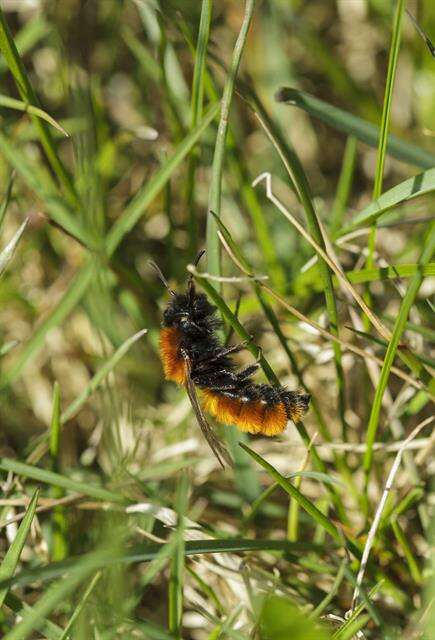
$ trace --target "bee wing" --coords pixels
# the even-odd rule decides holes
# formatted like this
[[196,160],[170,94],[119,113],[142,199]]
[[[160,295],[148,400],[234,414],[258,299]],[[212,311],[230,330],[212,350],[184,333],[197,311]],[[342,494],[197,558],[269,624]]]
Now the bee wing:
[[183,355],[184,359],[186,371],[186,381],[185,386],[197,420],[204,436],[208,444],[216,457],[223,468],[225,468],[224,460],[229,466],[234,466],[227,450],[218,439],[209,424],[202,410],[196,394],[196,390],[193,382],[191,379],[191,365],[190,360],[187,355]]

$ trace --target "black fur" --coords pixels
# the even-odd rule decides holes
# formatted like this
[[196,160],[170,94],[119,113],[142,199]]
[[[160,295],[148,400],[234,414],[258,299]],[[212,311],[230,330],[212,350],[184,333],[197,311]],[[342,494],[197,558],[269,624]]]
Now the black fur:
[[304,412],[308,407],[310,396],[287,390],[284,387],[253,383],[251,378],[259,364],[252,365],[240,371],[236,371],[236,365],[232,359],[231,354],[242,349],[242,345],[227,348],[223,346],[215,330],[222,324],[216,317],[216,307],[210,304],[205,294],[197,294],[194,285],[191,280],[186,294],[174,294],[163,315],[163,327],[176,327],[182,336],[181,348],[191,360],[191,380],[200,388],[206,388],[232,398],[246,398],[250,400],[261,400],[271,405],[283,402],[290,419],[290,405],[301,404]]

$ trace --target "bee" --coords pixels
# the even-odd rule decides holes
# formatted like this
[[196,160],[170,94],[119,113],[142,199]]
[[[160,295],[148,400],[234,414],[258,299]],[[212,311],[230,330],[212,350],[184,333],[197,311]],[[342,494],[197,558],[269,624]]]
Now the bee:
[[[222,323],[216,316],[217,308],[210,303],[205,294],[197,292],[192,275],[188,279],[186,291],[182,293],[173,292],[158,266],[154,262],[150,262],[169,293],[171,298],[164,312],[160,338],[160,355],[166,379],[185,387],[201,429],[209,445],[223,467],[225,461],[231,465],[229,454],[215,435],[204,414],[203,409],[223,424],[235,426],[246,433],[273,436],[283,433],[289,419],[297,423],[307,411],[311,395],[288,390],[284,387],[254,383],[252,377],[260,364],[254,363],[239,371],[232,356],[246,347],[247,342],[231,346],[224,346],[217,331]],[[204,252],[201,252],[195,261],[196,265]],[[196,392],[197,388],[200,393],[201,403]]]

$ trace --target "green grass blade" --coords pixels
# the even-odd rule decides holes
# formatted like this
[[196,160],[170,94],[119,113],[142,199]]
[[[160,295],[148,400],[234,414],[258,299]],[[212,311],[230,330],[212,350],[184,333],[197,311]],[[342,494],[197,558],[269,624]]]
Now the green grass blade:
[[54,184],[49,174],[39,167],[30,164],[26,157],[17,147],[13,142],[0,132],[0,150],[10,164],[16,171],[36,193],[44,203],[47,214],[55,223],[65,230],[85,246],[89,248],[98,248],[90,234],[83,227],[79,219],[74,214],[72,210],[56,193]]
[[69,135],[65,130],[55,119],[42,109],[29,104],[2,94],[0,94],[0,106],[20,111],[35,116],[44,120],[49,124],[62,133],[65,137],[69,137]]
[[11,459],[4,457],[0,459],[0,469],[35,480],[39,482],[57,487],[61,487],[69,491],[80,493],[98,500],[107,501],[120,504],[124,504],[128,501],[119,494],[88,483],[74,480],[64,475],[30,465]]
[[4,636],[2,640],[26,640],[35,629],[39,628],[43,620],[61,603],[67,599],[90,574],[93,571],[85,563],[76,567],[72,573],[62,578],[56,583],[49,587],[40,598],[33,608],[23,613],[21,621],[16,624],[13,629]]
[[107,376],[115,367],[118,363],[134,344],[143,336],[147,333],[147,329],[143,329],[126,340],[102,366],[92,378],[87,386],[83,391],[66,409],[61,416],[61,423],[63,424],[75,415],[86,401],[96,390]]
[[[23,571],[9,579],[0,582],[0,590],[6,586],[19,585],[24,586],[39,580],[50,580],[64,574],[83,562],[93,571],[115,564],[129,564],[141,562],[150,562],[156,559],[159,555],[168,553],[164,550],[172,543],[146,543],[124,551],[107,553],[93,552],[56,563],[52,563],[44,567],[39,567]],[[209,539],[189,541],[185,541],[185,556],[204,554],[225,553],[239,553],[256,551],[292,554],[305,554],[309,551],[320,554],[324,554],[324,545],[318,545],[304,541],[292,542],[287,540],[265,539],[229,538],[225,539]]]
[[187,480],[187,476],[183,474],[178,485],[176,499],[177,523],[177,528],[175,534],[175,542],[172,556],[169,582],[168,603],[168,627],[171,633],[177,637],[181,637],[183,606],[184,563],[184,549],[185,545],[184,540],[184,520],[188,507],[188,497],[189,485]]
[[[20,525],[16,535],[5,555],[0,566],[0,582],[8,579],[12,577],[14,573],[20,558],[35,513],[39,492],[39,490],[36,490],[33,495],[28,507],[25,515]],[[6,596],[8,592],[8,588],[0,589],[0,608],[3,604]]]
[[[44,620],[38,624],[38,630],[41,635],[49,640],[60,640],[62,633],[62,628],[49,620]],[[10,608],[13,612],[21,617],[23,613],[29,611],[33,608],[24,601],[19,599],[16,595],[10,592],[6,595],[5,605]]]
[[389,126],[394,84],[401,38],[401,27],[405,4],[404,0],[398,0],[395,14],[388,66],[385,93],[384,97],[380,133],[378,147],[377,162],[375,174],[375,180],[373,192],[373,199],[377,200],[382,193],[383,177]]
[[[401,25],[405,4],[405,0],[398,0],[395,15],[388,67],[385,93],[384,97],[380,133],[378,146],[377,161],[373,193],[373,200],[377,200],[381,196],[383,183],[383,177],[386,153],[386,149],[389,126],[395,76],[400,45],[401,33]],[[374,264],[374,255],[376,243],[376,226],[374,223],[371,228],[368,243],[368,253],[366,261],[366,267],[371,268]],[[367,289],[367,295],[369,295],[369,289]],[[365,322],[368,323],[368,317]]]
[[12,171],[9,179],[4,197],[0,206],[0,230],[1,228],[10,202],[15,175],[13,171]]
[[12,259],[17,245],[25,229],[27,224],[27,219],[19,228],[4,249],[0,253],[0,276],[6,268]]
[[391,524],[395,537],[403,552],[412,578],[416,584],[422,584],[422,577],[420,569],[409,544],[406,536],[399,523],[397,517],[393,517],[391,520]]
[[423,277],[428,277],[435,276],[435,262],[431,262],[424,266],[421,266],[417,264],[406,264],[392,265],[385,267],[358,270],[345,272],[346,276],[351,283],[355,284],[359,284],[367,282],[380,281],[390,279],[405,278],[409,278],[420,272]]
[[[49,33],[49,25],[42,14],[36,14],[34,18],[24,23],[24,24],[20,30],[16,35],[14,39],[15,45],[21,58],[27,53],[41,40]],[[5,58],[1,56],[0,61],[0,74],[9,68]]]
[[[16,47],[8,26],[4,17],[3,11],[0,8],[0,50],[2,51],[7,63],[16,83],[19,92],[24,102],[37,108],[41,107],[40,106]],[[59,182],[63,187],[71,202],[77,205],[78,199],[70,176],[65,168],[56,151],[49,127],[46,122],[39,117],[32,116],[39,134],[40,140],[46,154],[48,160]]]
[[241,443],[242,448],[259,464],[263,467],[272,478],[313,518],[316,523],[327,531],[335,541],[341,543],[343,539],[336,527],[317,507],[301,494],[293,485],[262,457],[244,444]]
[[432,257],[435,250],[435,221],[431,226],[424,243],[424,247],[419,260],[419,269],[412,278],[401,304],[394,326],[391,339],[388,346],[371,410],[367,430],[366,442],[367,448],[364,457],[364,467],[367,485],[373,461],[373,446],[378,428],[383,396],[388,383],[389,376],[406,323],[412,306],[414,302],[423,279],[422,268],[427,265]]
[[214,104],[208,110],[204,117],[195,129],[191,131],[179,145],[173,155],[168,159],[139,192],[130,203],[120,218],[114,224],[107,235],[106,246],[107,252],[109,256],[113,254],[125,235],[133,228],[140,218],[144,211],[154,199],[164,186],[173,173],[193,147],[217,114],[219,108],[219,104]]
[[[210,29],[212,10],[212,4],[211,0],[202,0],[201,13],[196,49],[193,53],[195,57],[195,62],[192,83],[190,126],[193,131],[202,117],[204,93],[204,79],[206,68],[206,58]],[[198,231],[197,210],[195,204],[195,177],[198,160],[198,155],[195,150],[190,155],[187,173],[186,196],[186,202],[189,213],[188,225],[190,250],[189,255],[193,258],[198,248]]]
[[[290,147],[288,142],[285,142],[258,99],[254,101],[259,111],[256,114],[269,139],[275,148],[284,165],[290,179],[293,188],[304,210],[308,228],[311,236],[322,250],[326,251],[325,243],[317,213],[315,209],[310,187],[302,165],[294,149]],[[318,261],[320,276],[323,286],[326,307],[331,333],[339,336],[339,320],[332,278],[332,274],[328,265],[322,257],[318,255]],[[339,342],[332,345],[337,376],[338,394],[338,407],[341,423],[343,440],[347,440],[347,426],[345,418],[346,403],[344,374],[342,364],[342,351]]]
[[349,622],[347,621],[343,625],[332,637],[333,640],[350,640],[356,637],[357,632],[365,626],[370,619],[369,615],[365,614],[353,619]]
[[[243,20],[234,49],[230,67],[223,93],[221,104],[220,119],[214,151],[208,206],[208,211],[212,211],[219,217],[221,212],[221,202],[223,171],[229,115],[234,91],[237,74],[254,10],[254,0],[246,0]],[[214,275],[221,275],[220,260],[220,244],[218,239],[216,222],[213,216],[208,213],[206,236],[207,258],[207,270]]]
[[[53,508],[51,519],[51,560],[56,561],[64,559],[67,555],[68,551],[67,528],[67,522],[63,505],[59,505]],[[60,389],[59,384],[55,382],[53,391],[52,414],[49,435],[49,450],[51,461],[51,468],[53,472],[58,472],[60,468],[59,462],[61,431],[61,422],[60,415],[61,411],[60,402]],[[53,498],[58,499],[64,496],[64,491],[58,487],[53,487],[51,491]]]
[[[379,129],[374,125],[358,117],[316,98],[308,93],[291,88],[281,88],[276,95],[277,101],[299,107],[314,117],[319,119],[332,127],[349,135],[353,135],[359,140],[373,147],[377,147],[379,139]],[[435,155],[416,146],[405,142],[390,134],[387,140],[387,153],[400,160],[424,169],[429,169],[435,167]]]
[[373,202],[362,210],[353,218],[351,223],[340,230],[335,237],[340,237],[358,228],[372,224],[378,220],[383,214],[392,208],[410,200],[435,191],[435,168],[426,171],[404,181],[382,194]]
[[0,381],[0,389],[4,389],[14,381],[21,373],[31,360],[40,350],[43,347],[46,335],[51,329],[58,326],[72,311],[81,300],[94,275],[94,263],[90,260],[76,276],[71,283],[67,291],[59,303],[49,316],[35,331],[10,369],[4,372]]
[[58,468],[58,460],[60,445],[61,422],[60,419],[60,388],[57,380],[54,385],[53,393],[52,414],[51,424],[50,426],[49,447],[50,455],[52,459],[52,465],[54,470]]
[[334,202],[332,208],[329,218],[329,228],[331,236],[334,237],[335,233],[341,228],[343,219],[346,209],[346,205],[348,201],[353,179],[357,155],[357,138],[351,134],[347,139],[344,153],[342,166]]
[[102,573],[98,571],[93,578],[83,594],[80,598],[73,613],[70,618],[59,640],[68,640],[70,632],[73,626],[83,610],[84,607],[91,594],[98,582],[101,577]]

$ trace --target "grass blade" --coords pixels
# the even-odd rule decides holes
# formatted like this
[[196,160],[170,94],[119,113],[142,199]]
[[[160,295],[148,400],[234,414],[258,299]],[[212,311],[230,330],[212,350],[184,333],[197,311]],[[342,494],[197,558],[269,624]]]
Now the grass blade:
[[[193,53],[195,57],[195,62],[192,82],[191,103],[191,115],[190,126],[193,131],[202,117],[204,92],[204,78],[206,71],[206,57],[209,38],[212,9],[212,4],[211,0],[202,0],[200,21],[196,49]],[[195,177],[198,160],[198,153],[194,150],[190,155],[187,173],[186,198],[187,207],[189,211],[188,229],[189,233],[189,242],[190,248],[189,255],[193,258],[198,249],[198,231],[197,212],[195,204]]]
[[106,244],[106,249],[109,256],[113,254],[125,235],[133,228],[145,210],[164,186],[179,165],[190,151],[217,114],[219,108],[219,104],[214,104],[208,110],[206,114],[196,128],[189,133],[179,145],[172,157],[168,159],[139,192],[128,206],[123,214],[114,224],[107,235]]
[[349,135],[347,140],[343,160],[342,167],[337,188],[336,194],[329,219],[329,228],[331,236],[334,237],[336,232],[341,228],[344,215],[352,184],[357,154],[357,139],[353,135]]
[[392,208],[403,203],[431,192],[435,191],[435,167],[406,180],[380,195],[376,200],[366,207],[354,217],[351,223],[340,230],[335,237],[340,237],[358,228],[372,224],[378,220],[383,214]]
[[0,206],[0,229],[1,229],[10,201],[15,176],[14,171],[12,171],[9,179],[4,197],[2,202]]
[[62,578],[56,583],[50,586],[40,598],[33,608],[23,613],[21,621],[16,624],[13,629],[4,636],[2,640],[24,640],[29,637],[33,630],[38,628],[43,620],[61,603],[69,597],[79,585],[83,581],[90,575],[93,569],[84,564],[76,566],[73,573]]
[[68,640],[69,635],[72,628],[74,624],[80,615],[85,605],[96,585],[101,577],[102,573],[101,572],[97,572],[91,581],[89,585],[80,599],[63,632],[59,640]]
[[206,236],[207,256],[207,268],[210,274],[221,276],[220,261],[220,245],[217,233],[216,219],[210,214],[210,210],[220,217],[222,186],[223,167],[225,154],[229,115],[234,91],[236,78],[254,10],[254,0],[246,0],[243,20],[233,53],[229,71],[225,85],[221,103],[220,120],[216,140],[213,159],[211,180],[208,205],[208,211]]
[[16,232],[10,241],[4,249],[0,253],[0,276],[6,268],[12,259],[16,247],[24,231],[27,224],[27,220],[25,220]]
[[69,135],[65,130],[55,119],[42,109],[29,104],[2,94],[0,94],[0,106],[16,110],[33,115],[44,120],[56,129],[62,133],[65,137],[69,137]]
[[0,458],[0,459],[0,469],[14,473],[46,484],[64,488],[66,490],[83,494],[99,500],[112,502],[124,505],[127,501],[119,494],[88,483],[74,480],[66,476],[7,458]]
[[92,378],[88,385],[84,390],[67,408],[61,415],[61,423],[63,424],[74,416],[86,401],[95,391],[101,384],[102,382],[128,351],[141,337],[147,333],[147,329],[143,329],[127,339],[103,365]]
[[[276,100],[302,109],[314,117],[319,119],[332,127],[349,135],[353,135],[359,140],[373,147],[377,147],[379,140],[379,129],[374,125],[358,117],[316,98],[308,93],[291,88],[281,88],[276,95]],[[403,141],[390,134],[387,139],[387,153],[396,158],[423,169],[432,169],[435,165],[435,155],[416,146]]]
[[[257,98],[255,102],[258,109],[255,114],[282,161],[287,172],[294,190],[303,207],[309,232],[319,247],[326,253],[326,247],[324,237],[314,205],[310,187],[302,166],[293,148],[289,147],[289,143],[284,141]],[[328,318],[331,332],[339,337],[339,320],[332,279],[332,274],[328,264],[319,254],[318,259],[320,276],[322,281]],[[346,401],[345,396],[345,387],[341,347],[339,343],[334,342],[333,346],[335,366],[337,374],[338,396],[338,407],[341,423],[343,440],[347,439],[347,424],[345,418]]]
[[423,279],[422,268],[427,265],[432,257],[435,250],[435,221],[431,226],[424,243],[424,247],[418,263],[419,268],[413,277],[402,301],[394,326],[391,339],[388,346],[371,410],[367,430],[366,442],[367,448],[364,457],[364,467],[367,487],[373,460],[373,446],[378,428],[383,396],[388,383],[389,376],[406,323],[412,306],[414,302]]
[[94,275],[94,263],[90,259],[87,264],[83,267],[70,284],[69,288],[59,303],[46,320],[37,328],[11,368],[3,373],[0,383],[0,389],[3,389],[9,385],[18,377],[29,362],[43,346],[46,335],[53,328],[59,325],[72,311],[81,300]]
[[[33,495],[28,507],[24,518],[21,523],[16,535],[13,541],[3,559],[0,566],[0,581],[6,580],[13,576],[21,555],[35,513],[39,492],[39,490],[36,490]],[[8,587],[0,589],[0,608],[3,604],[8,591]]]
[[316,523],[327,531],[335,541],[340,543],[344,540],[333,523],[320,511],[283,476],[271,465],[258,454],[241,442],[240,446],[260,465],[261,465],[274,480],[314,519]]
[[184,518],[188,508],[188,493],[189,487],[186,474],[183,474],[177,488],[176,504],[177,518],[177,528],[175,534],[175,542],[173,548],[173,554],[171,560],[171,566],[169,582],[168,605],[168,629],[177,637],[181,637],[183,606],[184,563]]
[[[389,126],[395,75],[400,45],[401,33],[401,25],[405,4],[405,0],[398,0],[395,15],[388,67],[385,93],[384,98],[380,133],[378,146],[377,161],[373,193],[373,200],[376,201],[382,193],[383,177],[385,161],[387,139]],[[368,253],[366,261],[367,268],[373,267],[374,261],[374,254],[376,242],[376,225],[372,224],[368,241]],[[367,296],[369,296],[369,288],[367,288]]]
[[[0,50],[2,51],[7,63],[16,83],[19,92],[24,102],[37,108],[41,107],[40,106],[16,47],[8,26],[4,17],[3,11],[0,7]],[[65,168],[56,151],[49,127],[44,120],[39,117],[32,115],[36,127],[38,131],[40,140],[46,154],[48,160],[59,182],[63,187],[71,202],[77,205],[78,199],[70,176]]]

